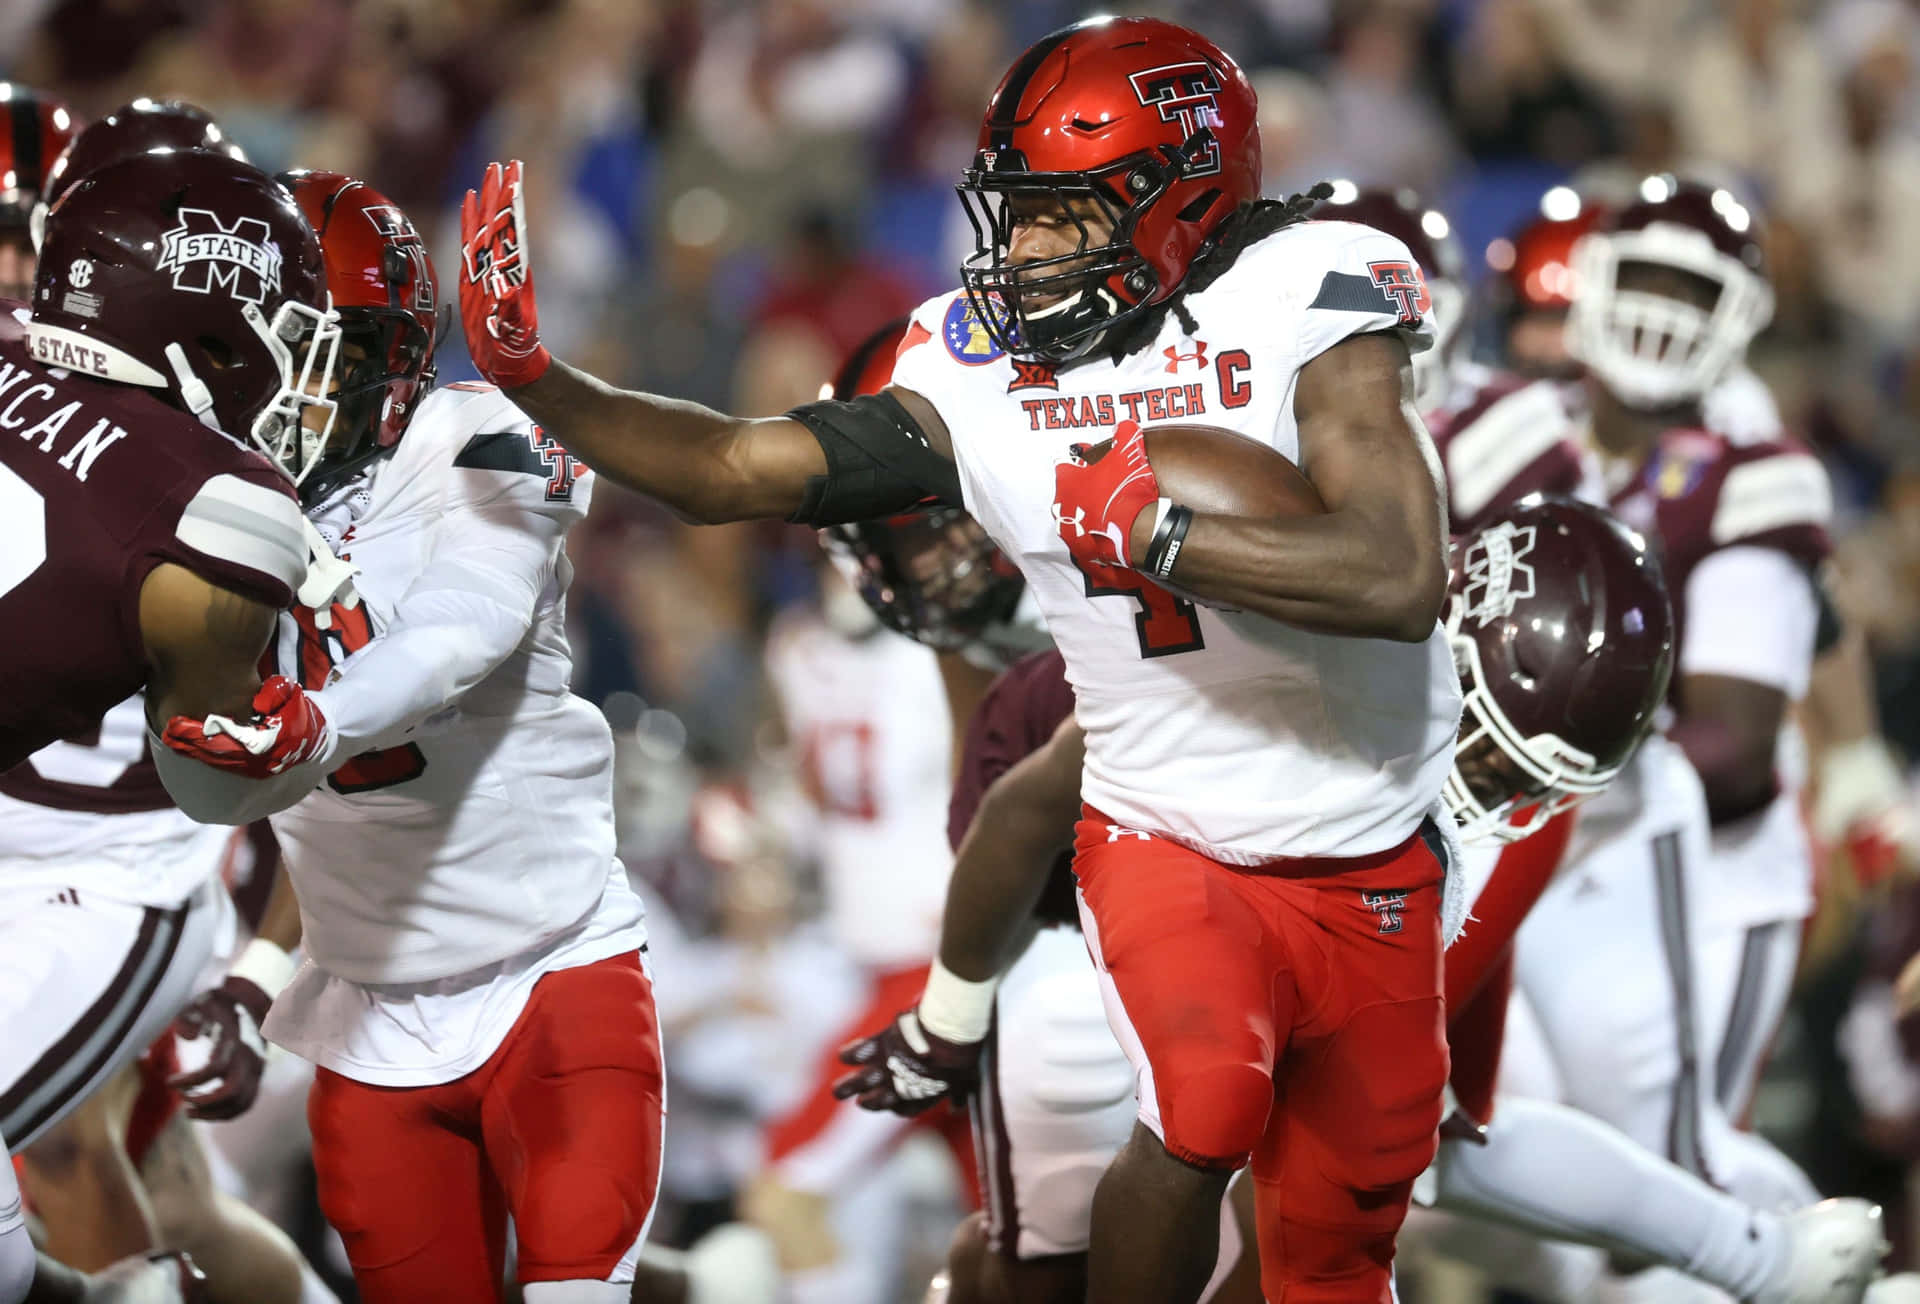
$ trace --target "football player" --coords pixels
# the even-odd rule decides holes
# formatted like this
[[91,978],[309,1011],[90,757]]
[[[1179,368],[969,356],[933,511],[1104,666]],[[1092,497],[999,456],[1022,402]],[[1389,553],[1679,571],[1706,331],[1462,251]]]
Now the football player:
[[[216,959],[224,966],[229,907],[219,875],[230,830],[195,823],[173,807],[148,754],[142,699],[137,695],[111,709],[91,735],[51,744],[0,777],[0,884],[65,900],[69,925],[64,966],[106,979],[124,965],[145,910],[211,912],[214,927],[184,929],[174,962],[190,983]],[[180,1098],[163,1081],[174,1051],[165,1033],[152,1051],[124,1069],[22,1152],[29,1194],[49,1226],[49,1248],[70,1265],[90,1267],[160,1243],[192,1249],[215,1301],[297,1301],[307,1269],[287,1238],[240,1202],[216,1194],[194,1134],[177,1112]],[[91,170],[156,149],[190,150],[225,141],[209,117],[194,107],[171,104],[123,109],[83,129],[57,156],[44,159],[45,181],[23,184],[15,215],[21,241],[26,238],[30,202],[47,205]],[[7,115],[30,115],[46,131],[66,123],[44,100],[18,90],[0,104]],[[167,1018],[182,996],[178,984],[156,991],[156,1017]],[[93,989],[73,992],[73,1017],[82,1018]],[[30,1069],[23,1081],[44,1079],[61,1067],[56,1063]],[[17,142],[33,139],[25,125],[0,135]],[[66,1053],[57,1039],[45,1052],[54,1062]],[[309,1299],[328,1298],[314,1280]],[[95,916],[92,928],[79,927],[79,916]]]
[[319,1066],[309,1103],[322,1208],[343,1239],[363,1301],[501,1300],[508,1214],[517,1232],[518,1274],[528,1301],[627,1300],[658,1187],[664,1092],[641,905],[614,854],[610,730],[595,709],[569,692],[564,534],[587,510],[591,476],[490,385],[431,387],[438,290],[424,245],[403,212],[361,181],[315,171],[287,178],[322,242],[344,336],[336,431],[304,457],[283,460],[316,533],[314,581],[278,631],[269,688],[311,746],[260,722],[174,717],[163,736],[168,749],[222,779],[204,794],[211,804],[269,812],[299,900],[306,960],[273,999],[264,1035]]
[[[1048,35],[1018,58],[992,99],[962,192],[979,238],[957,290],[920,308],[886,393],[755,422],[608,386],[556,362],[540,343],[516,164],[493,168],[463,211],[462,308],[477,364],[590,464],[700,520],[779,516],[817,525],[888,515],[930,496],[967,508],[1023,573],[1065,657],[1089,738],[1078,863],[1116,1022],[1138,1056],[1140,1125],[1099,1187],[1089,1293],[1114,1304],[1195,1300],[1213,1269],[1222,1191],[1250,1159],[1260,1171],[1262,1239],[1288,1249],[1262,1258],[1270,1296],[1387,1300],[1392,1246],[1415,1177],[1433,1156],[1445,1073],[1439,983],[1444,865],[1435,814],[1458,720],[1458,687],[1438,622],[1446,588],[1444,497],[1411,397],[1411,354],[1428,345],[1426,286],[1403,244],[1352,223],[1302,223],[1307,202],[1262,203],[1254,96],[1239,66],[1200,34],[1155,19],[1095,19]],[[1158,492],[1139,423],[1204,417],[1268,445],[1303,466],[1332,510],[1308,520],[1235,518],[1193,511]],[[933,969],[924,1015],[931,1034],[954,1044],[979,1040],[992,1009],[986,977]],[[1369,894],[1397,893],[1399,929],[1384,935]],[[1315,1146],[1320,1162],[1277,1180],[1283,1150]],[[1111,435],[1113,450],[1096,463],[1073,451]],[[1295,963],[1324,944],[1325,967]]]
[[[824,538],[819,609],[782,617],[769,637],[765,663],[808,796],[818,815],[811,840],[823,877],[827,931],[864,974],[868,993],[859,1013],[821,1051],[810,1093],[768,1129],[767,1167],[745,1198],[750,1216],[776,1236],[795,1300],[876,1301],[886,1297],[897,1269],[904,1222],[876,1214],[856,1216],[848,1204],[915,1124],[840,1106],[831,1091],[841,1068],[835,1052],[847,1041],[874,1033],[923,987],[935,947],[950,858],[943,835],[953,756],[941,667],[934,651],[886,629],[841,573],[851,556],[839,540]],[[944,1107],[916,1123],[941,1134],[969,1186],[975,1169],[965,1113]]]
[[[288,603],[304,572],[304,541],[290,484],[257,450],[293,436],[307,417],[322,429],[331,406],[306,388],[324,389],[337,338],[327,306],[317,241],[285,192],[257,170],[225,157],[180,152],[121,160],[75,183],[45,227],[31,318],[22,307],[0,317],[0,419],[22,436],[0,450],[0,479],[10,541],[0,579],[0,607],[15,632],[0,663],[0,771],[63,738],[90,733],[113,706],[146,684],[161,707],[246,712],[260,679],[254,667],[278,608]],[[41,881],[5,911],[3,950],[17,970],[0,1017],[9,1033],[0,1056],[1,1123],[14,1145],[29,1143],[154,1039],[188,994],[217,913],[176,898],[166,907],[115,904],[114,888],[83,910]]]
[[[1789,1219],[1758,1213],[1567,1107],[1522,1099],[1493,1104],[1514,931],[1561,861],[1568,842],[1568,805],[1601,789],[1624,767],[1664,695],[1673,641],[1665,589],[1642,541],[1593,508],[1557,499],[1509,511],[1461,544],[1449,627],[1469,704],[1448,798],[1466,826],[1510,843],[1500,854],[1469,849],[1474,922],[1446,959],[1456,1116],[1443,1141],[1426,1198],[1545,1235],[1619,1248],[1688,1270],[1746,1300],[1857,1301],[1882,1247],[1877,1211],[1860,1201],[1832,1202]],[[924,1109],[931,1096],[901,1094],[878,1061],[895,1056],[927,1081],[970,1087],[988,1202],[985,1216],[962,1227],[950,1260],[952,1303],[1084,1299],[1085,1250],[1093,1187],[1105,1159],[1126,1137],[1130,1070],[1101,1017],[1100,993],[1079,938],[1066,857],[1083,745],[1058,653],[1024,658],[996,683],[970,727],[951,829],[962,850],[951,886],[943,955],[948,963],[1010,964],[996,994],[995,1024],[972,1061],[934,1060],[913,1043],[911,1010],[895,1032],[851,1049],[848,1058],[875,1066],[850,1077],[842,1090],[897,1109]],[[1238,1250],[1223,1247],[1213,1300],[1258,1299],[1229,1274]]]
[[42,200],[53,164],[72,139],[79,125],[67,107],[57,99],[11,82],[0,84],[0,168],[0,299],[24,302],[30,297],[35,263],[31,233],[32,213]]

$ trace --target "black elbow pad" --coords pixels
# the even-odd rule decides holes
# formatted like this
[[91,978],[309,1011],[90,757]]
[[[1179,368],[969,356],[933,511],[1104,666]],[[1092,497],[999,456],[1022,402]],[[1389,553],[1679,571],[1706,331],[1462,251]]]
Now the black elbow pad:
[[823,400],[794,408],[786,415],[806,426],[820,444],[828,466],[827,475],[809,478],[801,507],[788,520],[817,527],[887,516],[929,501],[962,507],[958,471],[951,459],[935,451],[911,415],[892,395],[863,395],[848,401]]

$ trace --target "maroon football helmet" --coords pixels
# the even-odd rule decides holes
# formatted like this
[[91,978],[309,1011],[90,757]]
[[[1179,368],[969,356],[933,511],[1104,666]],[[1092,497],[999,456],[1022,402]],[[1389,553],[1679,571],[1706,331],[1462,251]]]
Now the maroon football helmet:
[[1510,841],[1526,835],[1560,811],[1605,788],[1634,754],[1666,696],[1674,653],[1673,616],[1660,565],[1644,539],[1601,509],[1570,499],[1532,496],[1456,542],[1447,631],[1462,684],[1464,708],[1454,767],[1443,790],[1465,838]]
[[211,151],[244,161],[247,157],[205,110],[182,100],[157,101],[143,96],[117,109],[74,135],[51,165],[44,193],[40,196],[43,214],[67,189],[89,173],[121,159],[159,149]]
[[298,485],[326,445],[336,408],[329,394],[339,346],[338,321],[330,310],[319,241],[287,190],[253,166],[219,153],[162,151],[126,158],[87,174],[63,194],[48,213],[27,332],[33,353],[43,363],[154,390],[171,404],[269,457]]
[[1332,195],[1315,206],[1310,215],[1313,219],[1348,221],[1371,227],[1402,241],[1416,260],[1426,281],[1432,301],[1429,316],[1435,335],[1434,345],[1413,357],[1417,402],[1426,409],[1444,397],[1452,359],[1466,315],[1468,298],[1460,243],[1444,213],[1425,205],[1413,189],[1361,188],[1349,181],[1332,181]]
[[[1036,641],[1025,607],[1025,579],[972,518],[959,508],[935,506],[876,520],[832,526],[819,532],[830,559],[885,626],[936,649],[978,651],[996,661],[1003,658],[990,650],[1025,651],[1045,644],[1043,632]],[[882,327],[855,349],[841,368],[827,397],[843,400],[881,391],[891,380],[893,360],[911,319],[900,318]]]
[[[1643,180],[1637,201],[1599,224],[1573,251],[1573,299],[1568,318],[1568,348],[1618,398],[1637,409],[1656,410],[1700,399],[1744,357],[1747,346],[1773,315],[1773,292],[1765,276],[1756,216],[1728,190],[1660,175]],[[1714,286],[1711,305],[1703,306],[1649,290],[1621,288],[1621,270],[1635,266],[1669,269]]]
[[369,461],[397,445],[418,404],[432,388],[440,307],[434,270],[423,242],[403,210],[364,182],[330,171],[298,171],[280,175],[320,239],[332,303],[340,319],[342,346],[337,419],[331,441],[301,485],[301,496],[311,503]]
[[[1246,75],[1228,55],[1196,32],[1156,18],[1093,18],[1044,36],[1017,59],[990,100],[973,164],[958,189],[976,233],[976,249],[960,269],[973,312],[997,345],[1022,359],[1062,362],[1085,353],[1109,330],[1177,291],[1195,258],[1236,208],[1260,196],[1261,156],[1255,96]],[[1079,227],[1079,248],[1072,253],[1017,265],[1010,263],[1015,204],[1036,200],[1058,207]],[[1095,204],[1112,226],[1111,238],[1097,243],[1070,204]]]

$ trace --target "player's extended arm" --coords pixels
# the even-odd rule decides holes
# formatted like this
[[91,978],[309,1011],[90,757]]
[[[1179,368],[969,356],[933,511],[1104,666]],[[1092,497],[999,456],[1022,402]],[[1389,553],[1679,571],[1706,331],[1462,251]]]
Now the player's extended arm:
[[1081,776],[1085,752],[1084,735],[1073,718],[1068,717],[1045,745],[1016,764],[988,786],[957,855],[947,894],[939,956],[942,965],[954,975],[973,984],[997,979],[1019,955],[1027,938],[1027,928],[1060,849],[1070,844],[1080,809]]
[[[515,403],[587,465],[617,483],[657,497],[684,516],[701,523],[776,517],[823,525],[896,511],[945,486],[881,486],[879,504],[866,498],[837,503],[828,483],[869,472],[858,449],[829,442],[817,424],[791,418],[741,419],[686,401],[619,389],[554,359],[539,342],[536,299],[525,237],[526,224],[519,163],[490,164],[480,193],[468,191],[462,213],[462,270],[458,279],[463,323],[472,359],[483,375],[510,392]],[[945,432],[922,422],[922,455],[931,440],[945,458]],[[813,404],[811,409],[845,409],[855,405]]]
[[863,1108],[913,1115],[942,1099],[966,1096],[976,1080],[978,1058],[991,1023],[997,979],[1024,947],[1031,919],[1058,851],[1070,837],[1077,813],[1084,739],[1070,717],[1046,744],[1002,774],[987,789],[958,853],[948,892],[940,952],[918,1004],[879,1032],[842,1048],[840,1058],[855,1070],[834,1085],[836,1098],[854,1098]]
[[1786,693],[1773,686],[1723,675],[1691,674],[1682,676],[1680,716],[1668,735],[1684,750],[1702,780],[1711,820],[1716,825],[1754,812],[1767,804],[1775,794],[1775,745],[1787,705]]
[[[1448,589],[1446,503],[1439,463],[1414,405],[1410,357],[1404,340],[1392,333],[1351,337],[1314,358],[1300,371],[1294,402],[1303,470],[1329,507],[1324,515],[1266,520],[1195,513],[1170,576],[1184,591],[1316,631],[1418,642],[1432,635]],[[1136,568],[1145,562],[1156,514],[1145,510],[1131,524],[1129,559]]]

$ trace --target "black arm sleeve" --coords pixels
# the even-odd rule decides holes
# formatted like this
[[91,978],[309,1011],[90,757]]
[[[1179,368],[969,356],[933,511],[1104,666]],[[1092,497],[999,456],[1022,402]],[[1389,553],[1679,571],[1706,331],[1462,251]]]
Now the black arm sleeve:
[[899,512],[928,500],[962,507],[958,470],[950,459],[933,450],[914,419],[898,401],[885,393],[861,396],[846,402],[826,400],[799,406],[786,414],[807,427],[822,447],[829,473],[808,479],[802,506],[788,520],[816,527],[870,519]]

